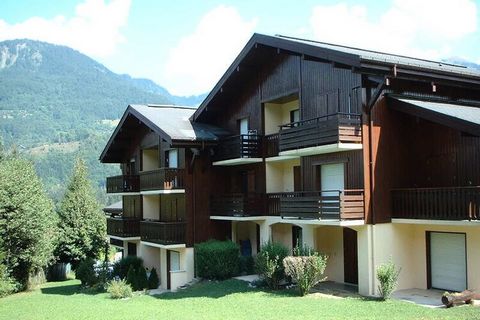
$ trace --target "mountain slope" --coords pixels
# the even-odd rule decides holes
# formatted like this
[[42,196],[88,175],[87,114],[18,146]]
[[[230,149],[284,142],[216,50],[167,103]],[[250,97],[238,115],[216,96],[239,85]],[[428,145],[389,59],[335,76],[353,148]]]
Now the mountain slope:
[[115,120],[120,118],[128,104],[137,103],[151,103],[184,104],[199,105],[201,97],[176,97],[169,94],[167,90],[146,79],[134,79],[127,75],[115,74],[98,62],[70,48],[31,40],[13,40],[0,42],[0,137],[7,148],[14,145],[34,160],[39,174],[44,181],[50,194],[56,199],[60,198],[65,184],[65,177],[69,175],[75,157],[82,156],[87,160],[95,184],[102,188],[105,176],[118,173],[118,167],[101,165],[97,159],[115,125]]

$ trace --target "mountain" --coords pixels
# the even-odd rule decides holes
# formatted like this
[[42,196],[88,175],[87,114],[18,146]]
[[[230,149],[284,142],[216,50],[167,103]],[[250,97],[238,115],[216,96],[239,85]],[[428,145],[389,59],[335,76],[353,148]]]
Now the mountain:
[[32,159],[50,194],[57,200],[62,196],[66,178],[70,173],[75,157],[81,156],[86,159],[91,171],[91,177],[100,190],[104,186],[105,176],[118,173],[118,167],[113,165],[103,165],[98,162],[98,156],[128,104],[141,103],[198,105],[204,96],[181,97],[170,95],[167,90],[147,79],[136,79],[129,76],[116,74],[86,55],[67,47],[36,41],[23,39],[0,42],[0,137],[7,148],[13,146]]
[[480,70],[480,64],[477,64],[459,57],[452,57],[450,58],[441,60],[444,62],[464,66],[468,68],[476,70]]

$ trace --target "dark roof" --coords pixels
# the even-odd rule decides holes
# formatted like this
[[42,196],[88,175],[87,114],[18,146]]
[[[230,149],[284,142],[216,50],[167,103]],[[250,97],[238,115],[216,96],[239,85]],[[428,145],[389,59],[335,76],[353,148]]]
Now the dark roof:
[[422,68],[430,70],[444,71],[464,75],[470,75],[480,77],[480,72],[474,69],[468,68],[464,66],[438,61],[429,60],[382,52],[334,44],[285,36],[281,35],[275,36],[278,37],[299,43],[309,44],[320,48],[329,49],[359,56],[362,62],[368,61],[378,63],[384,63],[401,66],[409,66]]
[[[138,124],[141,123],[160,136],[169,143],[178,142],[215,142],[222,136],[229,134],[222,129],[207,124],[199,123],[191,123],[190,118],[196,110],[192,107],[184,107],[168,105],[129,105],[123,115],[111,136],[100,156],[100,160],[104,161],[107,154],[116,140],[127,139],[135,135],[138,128]],[[132,126],[132,117],[136,120],[137,126]],[[107,162],[115,162],[118,160],[109,160]],[[128,127],[125,123],[129,122]]]
[[411,74],[415,74],[424,75],[417,72],[420,71],[434,77],[444,78],[454,81],[466,81],[466,79],[473,79],[472,82],[476,84],[480,84],[480,72],[461,66],[452,64],[421,59],[369,50],[364,50],[356,48],[279,35],[271,36],[255,33],[248,42],[243,49],[224,74],[193,115],[192,120],[196,120],[218,94],[235,71],[239,69],[241,63],[254,48],[261,46],[276,48],[286,52],[320,59],[348,66],[359,68],[370,68],[373,66],[378,66],[378,71],[383,72],[388,71],[394,64],[407,70],[412,70]]
[[426,120],[444,125],[473,135],[480,136],[480,107],[470,106],[459,104],[454,102],[440,101],[428,101],[409,98],[405,98],[394,96],[390,96],[386,99],[389,107],[398,111],[422,118]]

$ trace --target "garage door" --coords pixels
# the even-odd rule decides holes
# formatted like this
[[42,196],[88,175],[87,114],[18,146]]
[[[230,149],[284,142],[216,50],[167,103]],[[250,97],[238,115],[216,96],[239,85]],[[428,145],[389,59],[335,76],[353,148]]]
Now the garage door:
[[462,291],[466,289],[466,276],[467,272],[466,267],[466,255],[465,234],[453,233],[448,233],[430,232],[430,240],[431,286],[435,288],[453,291]]

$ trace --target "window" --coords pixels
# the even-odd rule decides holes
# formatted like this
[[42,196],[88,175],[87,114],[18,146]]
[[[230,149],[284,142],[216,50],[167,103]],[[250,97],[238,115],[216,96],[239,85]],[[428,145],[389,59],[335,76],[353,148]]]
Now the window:
[[249,127],[249,123],[248,118],[243,118],[239,120],[239,134],[242,135],[247,135],[248,133]]
[[[299,109],[295,109],[290,111],[290,122],[292,123],[301,121],[300,120],[300,114]],[[294,126],[298,126],[298,123],[294,125]]]
[[294,248],[298,246],[303,246],[303,241],[302,228],[298,226],[292,226],[292,247]]
[[170,149],[165,152],[165,167],[170,168],[178,168],[178,149]]

